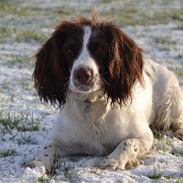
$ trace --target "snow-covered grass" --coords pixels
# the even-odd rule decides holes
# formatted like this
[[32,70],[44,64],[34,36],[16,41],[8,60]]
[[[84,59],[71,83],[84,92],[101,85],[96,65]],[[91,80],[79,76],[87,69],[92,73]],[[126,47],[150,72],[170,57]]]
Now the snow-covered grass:
[[0,3],[0,182],[7,183],[30,183],[38,182],[42,183],[53,182],[172,182],[183,183],[183,142],[176,139],[165,136],[155,136],[152,152],[145,159],[143,164],[130,170],[120,171],[101,170],[92,166],[97,159],[94,157],[74,157],[70,159],[65,159],[57,164],[56,174],[52,176],[47,176],[43,167],[37,167],[36,169],[24,168],[24,163],[31,161],[40,147],[54,123],[54,114],[57,110],[48,105],[46,106],[41,103],[33,86],[32,78],[32,74],[34,66],[34,60],[33,56],[42,43],[47,39],[53,30],[54,26],[60,21],[66,18],[74,18],[77,16],[90,16],[91,11],[95,6],[101,17],[113,20],[122,27],[122,29],[138,43],[150,57],[166,65],[177,74],[177,75],[182,86],[183,84],[183,4],[181,0],[159,0],[155,1],[149,0],[117,0],[113,1],[109,0],[76,0],[72,1],[62,0],[31,0],[27,1],[21,0],[2,0]]

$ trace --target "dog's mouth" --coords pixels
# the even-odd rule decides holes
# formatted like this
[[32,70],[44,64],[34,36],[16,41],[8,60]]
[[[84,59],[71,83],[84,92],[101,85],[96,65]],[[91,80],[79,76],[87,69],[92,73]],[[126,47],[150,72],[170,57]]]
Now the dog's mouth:
[[87,93],[93,90],[93,87],[89,86],[80,85],[75,88],[77,88],[77,92],[86,93]]
[[97,100],[101,100],[103,97],[103,92],[101,88],[93,92],[80,92],[72,91],[71,89],[70,97],[71,95],[73,99],[79,102],[87,104],[91,104],[97,101]]
[[70,89],[72,92],[79,93],[87,94],[95,92],[101,89],[101,86],[99,84],[87,85],[82,85],[78,84],[78,85],[71,86]]
[[99,78],[98,77],[94,77],[91,81],[90,79],[90,82],[84,83],[80,82],[77,80],[72,80],[74,81],[70,83],[70,87],[69,85],[71,91],[76,93],[87,94],[95,92],[99,90],[101,90],[102,86]]

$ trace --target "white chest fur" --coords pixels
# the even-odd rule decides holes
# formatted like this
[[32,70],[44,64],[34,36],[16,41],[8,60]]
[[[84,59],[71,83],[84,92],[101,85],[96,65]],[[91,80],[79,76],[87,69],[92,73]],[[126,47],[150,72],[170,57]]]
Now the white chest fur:
[[[70,145],[69,150],[76,153],[98,154],[98,155],[110,153],[118,145],[121,140],[126,138],[130,127],[128,121],[124,121],[123,118],[127,120],[128,111],[124,111],[120,108],[114,110],[108,103],[106,106],[106,101],[102,98],[97,100],[97,102],[91,101],[87,101],[87,100],[83,102],[75,100],[70,100],[66,105],[59,115],[58,118],[57,124],[54,130],[56,136],[61,138],[56,140],[61,142],[62,146],[65,144]],[[56,134],[59,133],[59,135]]]

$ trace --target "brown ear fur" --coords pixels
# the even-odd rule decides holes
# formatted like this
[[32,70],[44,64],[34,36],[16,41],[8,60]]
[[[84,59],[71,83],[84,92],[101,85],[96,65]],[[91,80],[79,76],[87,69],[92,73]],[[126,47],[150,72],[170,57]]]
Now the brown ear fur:
[[141,85],[143,85],[143,74],[142,76],[143,68],[143,60],[142,51],[137,45],[134,41],[127,36],[115,26],[111,26],[111,31],[113,39],[111,49],[111,59],[109,63],[108,71],[108,75],[106,79],[108,83],[105,83],[105,92],[110,100],[111,98],[111,103],[117,102],[121,105],[123,104],[125,105],[127,101],[132,100],[132,89],[136,82],[140,82]]
[[38,52],[36,55],[36,60],[35,69],[33,73],[33,77],[35,85],[36,90],[37,89],[40,99],[46,102],[50,101],[53,105],[57,104],[60,106],[64,104],[66,99],[68,79],[69,72],[63,60],[61,50],[61,46],[60,42],[62,38],[62,28],[60,25],[53,34],[42,47]]
[[35,54],[36,60],[35,69],[33,73],[33,76],[35,87],[41,100],[47,103],[47,102],[51,102],[52,106],[53,105],[63,106],[66,101],[66,99],[69,81],[70,72],[67,63],[65,63],[63,56],[62,50],[62,46],[66,37],[68,37],[74,33],[82,32],[81,25],[90,25],[92,20],[86,19],[82,17],[72,21],[64,21],[59,25],[57,26],[55,31],[52,35],[41,48],[36,55]]

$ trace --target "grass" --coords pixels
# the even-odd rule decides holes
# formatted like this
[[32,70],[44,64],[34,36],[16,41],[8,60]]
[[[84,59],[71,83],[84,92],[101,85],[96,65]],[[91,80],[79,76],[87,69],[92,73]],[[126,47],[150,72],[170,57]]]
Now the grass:
[[[49,173],[49,177],[47,174],[43,174],[42,176],[38,177],[37,182],[38,183],[54,183],[55,182],[54,178],[56,177],[50,174]],[[57,181],[56,180],[56,182],[57,182]]]
[[160,174],[157,175],[149,176],[150,179],[157,180],[161,178],[163,176]]
[[168,45],[168,46],[172,45],[176,45],[176,41],[172,40],[170,40],[170,37],[166,36],[168,37],[164,36],[165,37],[162,36],[158,36],[160,37],[155,37],[154,40],[156,43],[164,45]]
[[183,78],[183,69],[176,69],[175,72],[178,77]]
[[165,24],[171,21],[176,21],[174,20],[182,21],[183,19],[183,11],[180,9],[163,8],[161,9],[149,9],[147,14],[147,10],[135,8],[136,7],[125,7],[125,9],[120,9],[120,10],[102,14],[102,16],[109,18],[111,18],[115,20],[122,25],[150,25]]
[[33,87],[32,82],[30,85],[30,81],[29,81],[26,79],[22,79],[20,82],[20,83],[22,87],[25,91],[32,91],[33,89]]
[[24,56],[16,55],[18,56],[12,56],[12,60],[11,58],[10,62],[12,65],[16,65],[19,69],[25,67],[27,68],[28,67],[32,64],[33,64],[32,59],[31,57],[26,55]]
[[[133,2],[129,3],[125,2],[125,6],[121,8],[112,8],[111,11],[105,12],[100,12],[100,16],[109,19],[115,20],[122,25],[150,25],[165,24],[171,21],[177,21],[181,22],[183,19],[183,12],[181,8],[180,9],[163,7],[159,8],[152,8],[149,3],[147,9],[139,8],[136,6],[139,2]],[[0,2],[0,7],[1,11],[0,15],[5,16],[9,15],[16,16],[32,17],[32,20],[36,20],[38,16],[39,17],[47,17],[47,19],[54,20],[54,22],[64,19],[68,17],[76,17],[77,15],[81,16],[83,12],[78,12],[67,4],[52,8],[46,9],[41,9],[38,7],[26,7],[18,6],[14,3],[8,3],[5,1],[2,2]],[[32,37],[36,40],[44,39],[40,34],[33,31],[26,30],[28,31],[23,34],[23,37]],[[96,4],[97,7],[107,6],[108,2],[103,0],[101,3]],[[91,15],[92,7],[89,7],[89,9],[84,9],[84,14]],[[155,4],[152,0],[151,4]]]
[[90,171],[92,173],[98,176],[101,176],[102,174],[102,170],[98,168],[94,167],[92,167]]
[[26,135],[25,133],[21,133],[21,138],[17,139],[17,141],[19,145],[22,144],[31,144],[32,143],[32,139],[30,135]]
[[70,182],[74,182],[74,179],[78,177],[81,172],[74,171],[72,168],[66,167],[68,168],[64,168],[64,174],[68,181]]
[[43,43],[48,37],[43,33],[39,31],[31,30],[21,30],[17,32],[16,37],[16,41],[21,42],[25,42],[36,41],[40,43]]
[[7,149],[9,150],[0,151],[0,158],[2,158],[12,156],[16,156],[17,154],[16,150],[12,149]]
[[178,183],[183,183],[183,177],[181,178],[180,178],[175,182]]
[[1,9],[0,14],[2,16],[10,15],[17,16],[15,15],[20,16],[28,16],[30,13],[28,9],[27,8],[23,8],[20,6],[15,5],[17,4],[10,3],[6,1],[0,1],[0,11]]
[[[11,37],[11,41],[24,42],[28,42],[35,41],[41,43],[42,43],[49,37],[46,35],[40,31],[33,30],[29,29],[25,29],[24,27],[20,27],[10,26],[12,27],[7,26],[5,27],[0,27],[0,37],[1,43],[5,41],[10,39]],[[39,27],[35,28],[36,29]]]
[[3,43],[4,41],[9,39],[11,35],[12,37],[13,34],[13,29],[12,31],[9,27],[8,29],[8,25],[7,27],[0,27],[0,43]]
[[50,183],[50,180],[47,178],[42,177],[38,178],[38,183]]
[[81,171],[73,170],[75,169],[71,166],[66,164],[66,162],[62,161],[58,161],[56,165],[56,168],[60,168],[58,169],[62,170],[63,173],[68,182],[72,182],[78,178],[82,172]]
[[[4,139],[3,137],[5,134],[9,134],[11,136],[10,139],[14,138],[17,134],[19,132],[24,132],[28,131],[32,132],[34,131],[38,131],[40,130],[40,126],[39,123],[40,119],[35,119],[33,115],[25,114],[21,114],[18,116],[13,115],[9,113],[6,118],[1,118],[0,121],[0,126],[2,130],[2,139]],[[28,138],[26,141],[28,142]]]
[[162,177],[167,179],[171,179],[171,177],[169,176],[163,176],[160,174],[154,174],[156,175],[148,176],[148,177],[153,180],[158,180],[162,178]]
[[172,154],[176,153],[174,152],[173,143],[173,139],[171,138],[164,138],[164,136],[157,134],[155,134],[155,137],[156,139],[153,144],[153,149],[156,151],[160,151],[167,152],[171,154]]
[[155,138],[159,140],[163,138],[164,134],[161,132],[160,132],[156,131],[158,132],[154,131],[154,138]]
[[166,36],[158,36],[160,37],[155,37],[154,40],[157,45],[161,50],[164,50],[171,51],[172,49],[176,49],[176,41],[172,40],[171,39],[170,37]]

